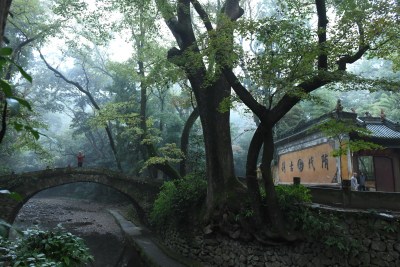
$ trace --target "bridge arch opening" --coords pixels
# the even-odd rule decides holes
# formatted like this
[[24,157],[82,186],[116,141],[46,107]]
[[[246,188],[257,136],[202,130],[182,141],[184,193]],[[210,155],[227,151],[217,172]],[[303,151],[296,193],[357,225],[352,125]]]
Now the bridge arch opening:
[[84,239],[95,258],[94,266],[116,266],[115,264],[124,259],[125,248],[124,239],[121,228],[108,210],[116,210],[124,216],[135,217],[140,209],[135,201],[127,195],[109,186],[93,182],[73,182],[55,186],[42,190],[27,198],[25,203],[21,205],[15,218],[13,226],[23,230],[37,226],[41,229],[53,229],[59,224],[68,231]]
[[[110,207],[113,206],[120,209],[128,219],[136,219],[141,223],[147,224],[147,219],[144,211],[135,199],[121,191],[106,184],[99,182],[67,182],[61,184],[53,185],[40,190],[29,196],[26,196],[20,204],[18,209],[14,211],[14,217],[12,221],[15,222],[19,214],[32,204],[32,200],[49,198],[53,199],[57,198],[62,199],[68,199],[75,200],[76,202],[80,201],[84,204],[91,205],[99,205],[103,204]],[[57,202],[61,205],[63,203]]]

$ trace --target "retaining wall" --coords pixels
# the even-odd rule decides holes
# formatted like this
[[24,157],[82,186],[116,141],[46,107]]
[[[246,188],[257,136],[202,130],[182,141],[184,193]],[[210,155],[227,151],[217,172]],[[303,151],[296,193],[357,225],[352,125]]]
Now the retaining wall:
[[[319,239],[302,241],[298,243],[275,246],[264,246],[256,242],[244,242],[233,240],[221,235],[209,236],[197,235],[191,238],[183,237],[181,233],[171,232],[165,233],[164,242],[167,246],[186,257],[202,262],[206,266],[238,266],[242,267],[263,266],[273,267],[288,266],[366,266],[400,266],[400,235],[399,218],[384,215],[354,212],[339,212],[345,235],[357,245],[348,253],[341,251],[336,247],[330,247]],[[328,211],[334,214],[338,216],[338,211]]]

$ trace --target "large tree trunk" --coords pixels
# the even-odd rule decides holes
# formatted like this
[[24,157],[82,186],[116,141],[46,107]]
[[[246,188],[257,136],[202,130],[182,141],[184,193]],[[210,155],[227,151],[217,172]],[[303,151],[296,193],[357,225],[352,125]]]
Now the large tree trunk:
[[231,142],[230,123],[230,112],[228,111],[223,113],[218,111],[220,104],[225,98],[230,97],[230,87],[224,78],[220,77],[213,85],[207,88],[200,88],[197,101],[203,130],[205,146],[208,184],[207,201],[208,215],[211,215],[214,209],[218,210],[223,209],[231,203],[236,196],[235,192],[239,184],[234,171],[233,155]]

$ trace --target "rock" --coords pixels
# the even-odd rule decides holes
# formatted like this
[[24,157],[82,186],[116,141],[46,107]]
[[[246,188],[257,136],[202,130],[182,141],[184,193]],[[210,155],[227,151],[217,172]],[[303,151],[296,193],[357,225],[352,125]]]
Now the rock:
[[364,266],[368,266],[370,265],[371,257],[370,259],[370,254],[368,253],[361,253],[359,256],[360,260]]
[[360,266],[361,261],[360,260],[358,256],[352,256],[349,260],[350,267],[351,266]]
[[230,259],[229,255],[225,254],[223,254],[222,257],[224,261],[229,261]]
[[239,257],[239,261],[243,263],[244,262],[246,262],[246,258],[242,253]]
[[207,225],[207,226],[203,228],[203,233],[206,235],[208,235],[212,233],[213,232],[212,227],[211,225]]
[[229,236],[233,239],[238,239],[240,237],[241,233],[241,232],[240,230],[236,230],[236,231],[230,233]]
[[384,242],[380,241],[373,241],[371,245],[371,249],[377,251],[382,252],[386,250],[386,244]]
[[384,261],[383,258],[380,258],[378,257],[371,260],[371,265],[384,267],[389,266],[390,266],[388,262]]
[[400,243],[398,242],[393,245],[394,250],[397,250],[395,251],[400,252]]
[[300,266],[309,266],[309,259],[307,255],[303,255],[303,257],[300,257],[297,263],[299,267]]
[[214,259],[214,262],[218,265],[220,265],[224,262],[222,257],[218,256],[217,255]]

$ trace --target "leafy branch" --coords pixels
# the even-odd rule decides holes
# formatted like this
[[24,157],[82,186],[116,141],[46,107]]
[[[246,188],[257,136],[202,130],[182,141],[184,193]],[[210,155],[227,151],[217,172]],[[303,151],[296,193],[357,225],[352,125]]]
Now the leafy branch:
[[[22,98],[18,97],[13,93],[13,89],[11,84],[5,79],[1,78],[0,81],[0,91],[1,89],[0,99],[4,104],[2,115],[2,120],[0,134],[0,143],[1,143],[5,135],[7,127],[7,119],[8,107],[9,103],[13,100],[17,101],[18,105],[21,105],[25,107],[30,111],[32,111],[32,108],[28,101]],[[14,65],[18,70],[22,77],[32,83],[32,77],[28,73],[24,71],[22,67],[17,64],[13,59],[12,61],[13,49],[6,47],[4,48],[0,48],[0,69],[3,70],[10,65]],[[39,139],[39,132],[31,127],[31,126],[18,123],[13,123],[15,130],[19,131],[24,130],[32,134],[36,140]]]

